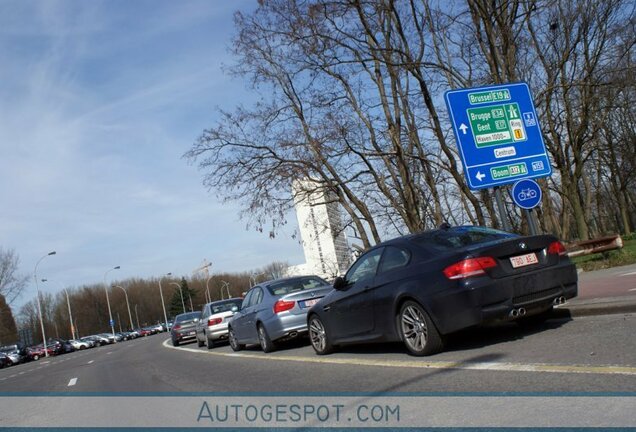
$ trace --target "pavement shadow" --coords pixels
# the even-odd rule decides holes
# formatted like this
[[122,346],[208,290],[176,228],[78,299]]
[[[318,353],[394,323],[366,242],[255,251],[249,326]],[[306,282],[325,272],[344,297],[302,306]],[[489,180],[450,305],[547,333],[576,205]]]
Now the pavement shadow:
[[477,349],[496,344],[520,340],[532,335],[546,331],[555,330],[572,321],[568,311],[563,311],[568,313],[563,313],[558,316],[552,316],[547,320],[542,322],[529,320],[525,321],[519,321],[492,323],[467,329],[451,334],[446,337],[445,350],[447,352]]

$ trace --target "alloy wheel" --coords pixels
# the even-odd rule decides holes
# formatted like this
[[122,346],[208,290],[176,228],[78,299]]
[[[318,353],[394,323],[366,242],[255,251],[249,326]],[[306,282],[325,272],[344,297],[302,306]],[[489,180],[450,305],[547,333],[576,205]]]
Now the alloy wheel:
[[401,317],[401,325],[402,333],[405,343],[414,351],[423,351],[426,345],[428,338],[428,330],[425,319],[421,311],[415,306],[408,306],[403,311]]

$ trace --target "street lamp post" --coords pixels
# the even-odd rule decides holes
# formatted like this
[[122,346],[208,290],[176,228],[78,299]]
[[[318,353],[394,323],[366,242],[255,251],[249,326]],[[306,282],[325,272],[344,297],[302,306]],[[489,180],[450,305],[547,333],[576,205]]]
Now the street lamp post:
[[[165,276],[162,276],[159,280],[160,298],[161,297],[162,308],[163,310],[166,328],[166,331],[168,328],[168,323],[166,311],[165,304],[163,296],[162,288],[161,283],[161,279]],[[170,276],[171,274],[170,272],[165,275],[166,276]]]
[[227,282],[222,280],[222,285],[220,288],[220,293],[222,301],[224,298],[224,288],[225,288],[228,295],[228,299],[232,298],[231,297],[231,294],[229,289],[229,285],[231,285]]
[[138,329],[141,329],[138,316],[138,312],[137,310],[138,304],[135,304],[135,308],[134,308],[135,310],[137,326]]
[[183,292],[180,284],[175,282],[171,282],[171,285],[176,285],[180,292],[181,300],[184,314],[185,313],[186,313],[185,303],[184,301]]
[[44,327],[41,307],[39,285],[38,287],[37,270],[38,266],[42,260],[48,256],[56,255],[56,251],[52,251],[40,258],[37,262],[34,269],[34,277],[36,285],[37,297],[37,301],[38,311],[41,329],[42,334],[44,351],[47,358],[48,356],[48,351],[46,341],[45,331]]
[[206,301],[207,303],[211,302],[211,297],[209,291],[209,282],[212,276],[210,275],[209,275],[206,280]]
[[123,293],[124,292],[129,316],[130,324],[130,329],[133,330],[134,326],[133,327],[133,322],[131,312],[129,301],[128,297],[127,292],[122,286],[117,285],[113,285],[113,287],[116,287],[122,289]]
[[[73,321],[71,308],[70,303],[70,297],[68,291],[63,285],[60,281],[56,282],[58,283],[65,293],[67,301],[67,306],[68,310],[70,327],[72,339],[75,339],[75,330]],[[43,283],[49,281],[46,279],[40,279]]]
[[104,284],[106,296],[109,315],[109,323],[111,327],[111,330],[113,337],[114,340],[115,338],[114,323],[112,315],[111,307],[109,299],[108,288],[106,281],[107,274],[111,271],[120,269],[120,266],[116,266],[112,268],[111,268],[105,272],[104,277]]

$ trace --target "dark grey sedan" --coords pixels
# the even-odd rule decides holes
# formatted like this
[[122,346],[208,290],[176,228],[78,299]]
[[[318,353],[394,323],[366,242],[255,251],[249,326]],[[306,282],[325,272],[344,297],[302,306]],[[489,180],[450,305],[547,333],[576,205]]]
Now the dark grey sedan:
[[196,337],[196,326],[201,316],[201,311],[193,312],[177,315],[174,321],[174,325],[172,326],[171,333],[172,342],[174,346],[178,346],[183,340],[194,340]]
[[307,323],[306,318],[307,310],[333,289],[328,282],[316,276],[302,276],[265,282],[255,286],[247,294],[242,303],[240,311],[236,313],[228,325],[229,341],[233,351],[239,351],[247,344],[260,344],[264,352],[270,352],[274,350],[277,341],[294,338],[307,334]]

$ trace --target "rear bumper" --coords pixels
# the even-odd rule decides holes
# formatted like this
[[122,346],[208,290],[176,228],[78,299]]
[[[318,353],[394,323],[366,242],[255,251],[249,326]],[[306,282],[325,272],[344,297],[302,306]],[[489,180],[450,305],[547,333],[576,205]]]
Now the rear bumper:
[[297,337],[307,333],[307,313],[295,314],[289,314],[281,313],[272,317],[264,323],[269,336],[272,340],[289,339]]
[[578,278],[575,265],[568,262],[564,262],[552,268],[523,273],[517,276],[498,279],[493,279],[486,277],[470,279],[459,283],[457,289],[450,290],[437,296],[432,300],[431,309],[436,323],[442,333],[448,333],[493,320],[507,319],[511,310],[522,307],[529,313],[550,309],[555,298],[562,297],[570,299],[578,295]]

